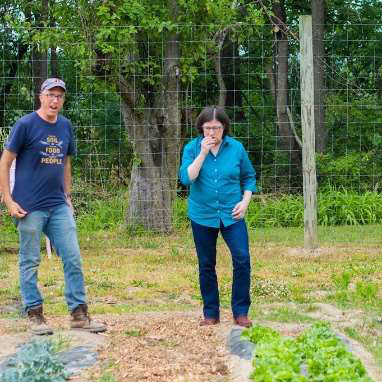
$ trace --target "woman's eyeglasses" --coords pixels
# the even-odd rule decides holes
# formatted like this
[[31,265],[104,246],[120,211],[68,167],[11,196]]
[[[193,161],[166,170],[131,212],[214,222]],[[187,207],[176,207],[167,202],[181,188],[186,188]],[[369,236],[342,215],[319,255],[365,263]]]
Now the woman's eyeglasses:
[[221,129],[223,127],[221,126],[210,126],[208,127],[203,127],[203,130],[210,132],[210,131],[215,132]]

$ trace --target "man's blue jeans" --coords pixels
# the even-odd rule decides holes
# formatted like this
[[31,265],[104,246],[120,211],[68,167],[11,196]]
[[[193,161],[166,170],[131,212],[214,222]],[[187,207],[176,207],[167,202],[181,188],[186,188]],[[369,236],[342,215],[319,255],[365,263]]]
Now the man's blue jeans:
[[217,279],[215,267],[216,265],[216,244],[219,231],[221,232],[222,236],[230,250],[232,256],[233,270],[233,277],[231,303],[233,315],[235,317],[248,314],[250,303],[250,274],[251,270],[247,227],[243,219],[232,225],[225,227],[221,224],[220,228],[208,227],[200,225],[191,220],[193,235],[199,262],[199,276],[200,286],[203,302],[203,312],[205,318],[219,318],[219,295]]
[[31,212],[21,219],[17,219],[16,223],[19,234],[20,245],[19,256],[20,290],[23,302],[26,311],[43,304],[43,299],[37,285],[38,268],[40,263],[40,243],[41,233],[44,232],[48,237],[57,253],[61,258],[63,263],[65,283],[65,296],[70,312],[81,304],[86,304],[86,300],[80,253],[76,230],[76,226],[71,209],[65,203],[50,209]]

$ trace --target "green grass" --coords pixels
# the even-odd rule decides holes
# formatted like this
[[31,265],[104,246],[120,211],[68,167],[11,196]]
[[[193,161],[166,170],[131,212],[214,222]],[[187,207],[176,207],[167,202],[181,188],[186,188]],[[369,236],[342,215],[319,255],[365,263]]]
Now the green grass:
[[[358,321],[351,325],[343,324],[350,335],[365,346],[382,366],[382,327],[376,320],[382,312],[382,280],[379,273],[382,268],[382,234],[382,226],[375,225],[319,227],[320,251],[313,255],[303,251],[303,228],[258,228],[249,230],[252,261],[252,306],[249,314],[256,320],[266,320],[284,323],[308,324],[315,321],[309,314],[317,312],[317,303],[330,304],[346,312],[357,312]],[[142,232],[133,234],[117,224],[112,228],[94,231],[90,228],[78,230],[83,260],[86,285],[92,313],[101,314],[143,313],[153,311],[201,311],[201,306],[196,255],[190,228],[184,227],[170,235],[152,235]],[[41,289],[45,298],[45,310],[48,315],[68,315],[64,296],[64,283],[61,261],[54,255],[50,261],[42,250],[42,261],[39,274]],[[17,314],[4,312],[1,307],[19,303],[17,252],[3,250],[0,245],[0,318],[15,318]],[[221,300],[223,309],[230,310],[232,271],[231,258],[223,240],[219,237],[217,265]],[[135,336],[133,331],[125,336]]]
[[133,337],[140,337],[144,335],[144,333],[140,330],[134,329],[130,329],[132,330],[126,330],[122,333],[126,336]]
[[379,365],[382,365],[382,338],[380,335],[376,335],[376,333],[379,333],[379,328],[381,324],[373,322],[365,322],[362,328],[348,327],[344,329],[344,333],[349,337],[355,340],[361,344],[372,353],[375,359]]
[[309,316],[301,313],[301,312],[287,306],[277,307],[270,312],[261,316],[261,320],[275,321],[285,323],[312,323],[318,321]]
[[117,380],[113,375],[111,372],[104,372],[101,376],[96,382],[117,382]]
[[[320,246],[336,245],[340,244],[344,245],[353,244],[361,244],[374,247],[382,245],[381,225],[358,225],[354,226],[318,226],[318,237]],[[286,228],[278,227],[276,228],[258,228],[250,229],[250,236],[252,241],[261,245],[268,245],[268,243],[285,245],[289,247],[292,246],[304,246],[304,229],[301,227],[296,227]]]

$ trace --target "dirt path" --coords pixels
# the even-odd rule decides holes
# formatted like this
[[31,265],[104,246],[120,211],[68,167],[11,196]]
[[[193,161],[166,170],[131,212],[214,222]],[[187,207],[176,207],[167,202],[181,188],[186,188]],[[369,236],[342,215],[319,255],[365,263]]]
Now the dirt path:
[[[221,325],[214,327],[202,327],[198,325],[200,317],[199,313],[160,312],[156,313],[117,315],[106,315],[95,317],[107,322],[109,328],[108,333],[100,337],[96,335],[84,338],[82,332],[63,330],[67,325],[66,318],[50,318],[49,322],[56,330],[62,338],[68,339],[73,346],[83,343],[92,344],[99,349],[99,361],[95,367],[82,372],[80,376],[71,377],[71,381],[95,381],[108,373],[112,374],[118,381],[193,382],[229,382],[229,371],[227,365],[228,352],[219,332],[224,327],[228,333],[232,318],[223,315]],[[17,345],[25,342],[31,337],[25,333],[26,325],[26,320],[0,320],[0,330],[2,349],[7,349],[0,353],[0,358],[14,353]]]
[[[180,381],[201,382],[218,382],[229,381],[229,373],[227,365],[228,354],[225,345],[218,333],[220,327],[199,327],[198,323],[200,318],[198,313],[157,313],[115,316],[108,316],[107,321],[110,326],[110,342],[101,352],[101,360],[113,359],[113,375],[117,376],[119,381],[135,381],[176,382]],[[93,370],[93,377],[102,375],[103,371],[101,364],[97,370]],[[222,324],[228,328],[232,321],[227,317],[223,317]]]

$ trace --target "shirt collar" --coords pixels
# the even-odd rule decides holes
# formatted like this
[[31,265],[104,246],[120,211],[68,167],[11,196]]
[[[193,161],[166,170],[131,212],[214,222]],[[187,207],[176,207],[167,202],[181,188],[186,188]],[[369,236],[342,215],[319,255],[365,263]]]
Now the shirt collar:
[[232,139],[227,135],[225,135],[222,141],[222,145],[226,145],[230,143],[230,139]]

